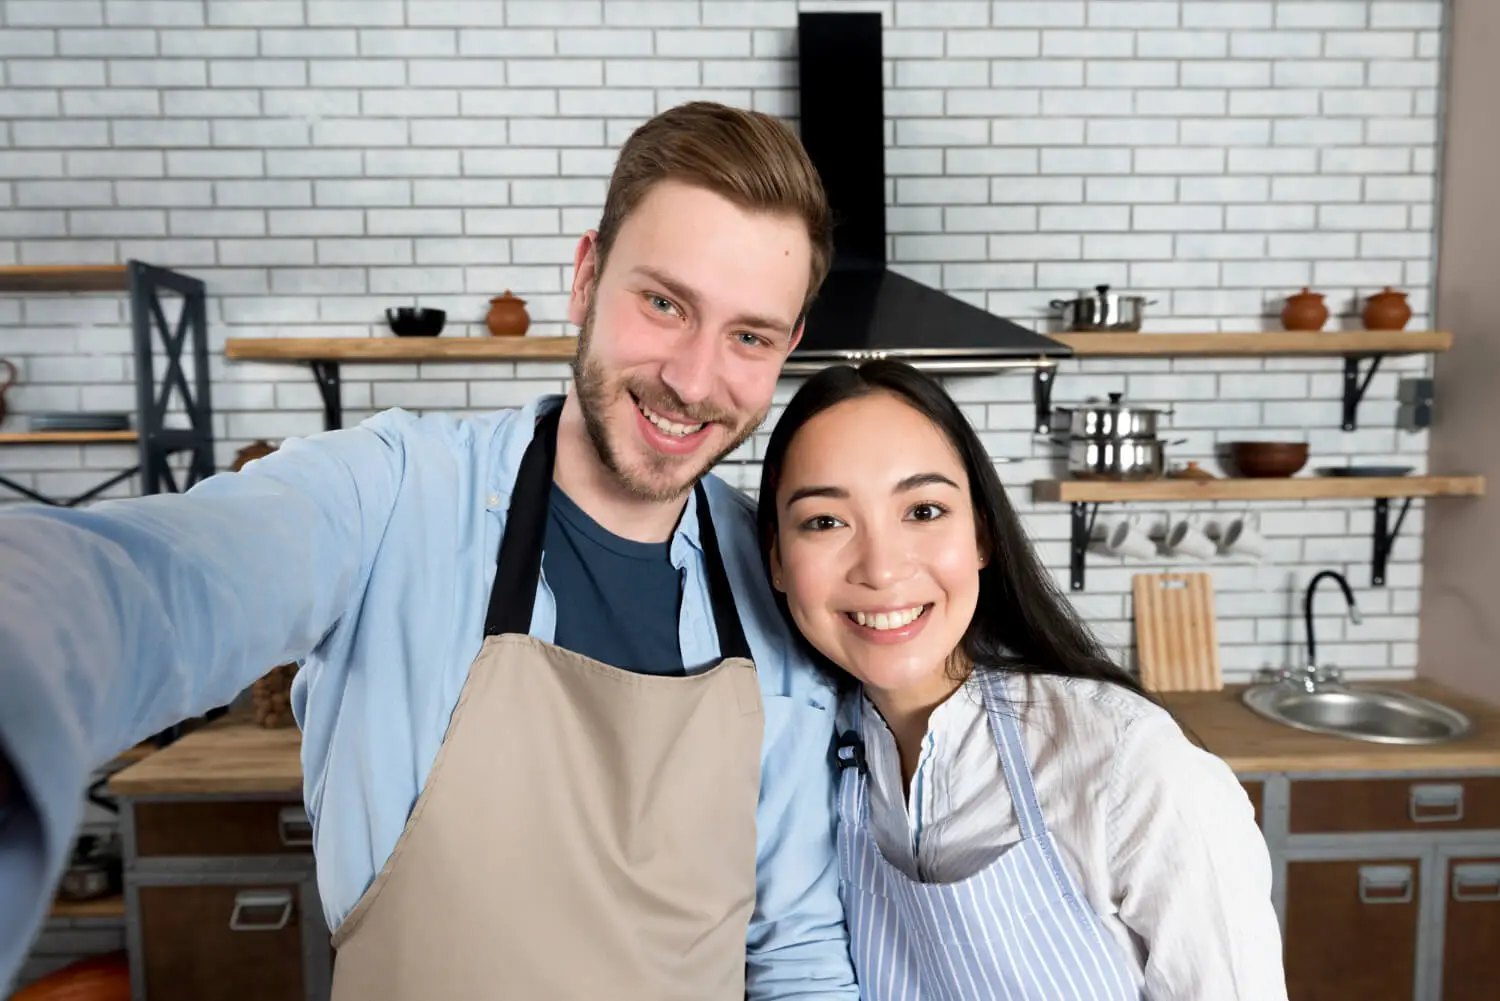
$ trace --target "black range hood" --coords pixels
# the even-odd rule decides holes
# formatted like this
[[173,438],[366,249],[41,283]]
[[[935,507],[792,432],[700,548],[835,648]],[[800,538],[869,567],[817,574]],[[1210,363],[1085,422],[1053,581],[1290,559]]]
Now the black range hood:
[[986,372],[1013,368],[1050,369],[1073,352],[1065,345],[888,269],[886,257],[882,21],[880,13],[799,13],[800,131],[802,142],[820,175],[833,210],[835,253],[832,269],[810,309],[803,338],[783,368],[787,374],[805,374],[833,363],[881,357],[897,358],[932,372]]

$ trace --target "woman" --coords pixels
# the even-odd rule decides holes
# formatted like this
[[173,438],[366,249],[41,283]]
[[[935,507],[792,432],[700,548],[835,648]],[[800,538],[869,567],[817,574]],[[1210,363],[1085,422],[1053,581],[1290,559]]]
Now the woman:
[[1155,1001],[1284,1001],[1286,994],[1267,850],[1242,787],[1222,761],[1197,748],[1078,622],[1036,559],[976,433],[938,383],[903,364],[881,361],[824,370],[802,385],[774,429],[764,461],[758,513],[768,572],[785,612],[844,687],[840,827],[841,882],[856,966],[865,999],[1151,999]]

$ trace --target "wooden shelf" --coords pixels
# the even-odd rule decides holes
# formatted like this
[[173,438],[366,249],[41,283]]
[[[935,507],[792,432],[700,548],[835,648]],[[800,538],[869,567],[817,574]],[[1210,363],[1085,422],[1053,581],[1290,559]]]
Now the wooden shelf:
[[[1453,338],[1450,332],[1374,331],[1318,332],[1312,333],[1279,331],[1260,333],[1172,334],[1128,333],[1073,333],[1048,335],[1071,348],[1078,357],[1218,357],[1295,355],[1328,356],[1438,352],[1450,350]],[[570,361],[576,351],[577,337],[456,337],[406,338],[385,336],[365,338],[230,338],[225,345],[226,359],[292,362],[323,361]]]
[[123,265],[83,265],[79,266],[0,266],[0,291],[15,292],[48,291],[127,291],[129,287],[128,269]]
[[1041,480],[1033,482],[1033,497],[1036,501],[1087,503],[1142,501],[1276,500],[1359,498],[1364,499],[1448,496],[1479,496],[1485,494],[1484,476],[1329,477],[1311,476],[1284,478],[1226,478],[1207,480],[1164,479],[1126,482],[1083,480]]
[[55,919],[100,918],[123,918],[125,911],[125,903],[123,895],[116,895],[85,901],[70,901],[55,899],[49,911],[48,918]]
[[0,433],[0,445],[43,445],[121,443],[133,443],[139,440],[139,433],[134,430],[122,430],[118,431],[48,431]]
[[364,338],[233,338],[225,341],[225,359],[283,362],[376,362],[551,361],[570,362],[576,353],[577,337],[409,337],[381,336]]
[[1164,334],[1142,333],[1067,333],[1046,335],[1072,348],[1077,357],[1215,357],[1304,355],[1333,356],[1443,352],[1452,348],[1452,333],[1444,331],[1329,331],[1307,332],[1269,331],[1257,333],[1203,333]]

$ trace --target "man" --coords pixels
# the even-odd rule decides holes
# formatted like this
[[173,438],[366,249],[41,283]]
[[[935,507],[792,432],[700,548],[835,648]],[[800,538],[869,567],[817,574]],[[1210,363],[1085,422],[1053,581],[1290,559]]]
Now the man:
[[28,509],[0,516],[0,744],[17,777],[0,834],[0,982],[14,970],[43,910],[77,822],[87,769],[145,735],[231,698],[277,662],[304,661],[293,690],[322,899],[336,946],[335,1000],[855,998],[833,860],[830,693],[785,634],[762,577],[748,501],[705,472],[759,426],[831,254],[829,212],[815,171],[789,130],[766,116],[699,102],[670,110],[642,126],[622,148],[599,228],[578,243],[568,317],[582,331],[569,394],[472,421],[384,412],[356,428],[290,441],[277,453],[189,491],[68,511]]

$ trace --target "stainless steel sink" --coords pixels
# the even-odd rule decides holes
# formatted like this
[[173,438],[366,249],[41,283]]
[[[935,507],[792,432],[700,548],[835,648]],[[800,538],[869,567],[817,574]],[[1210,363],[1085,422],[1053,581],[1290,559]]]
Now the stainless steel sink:
[[1406,693],[1386,690],[1351,689],[1334,680],[1293,678],[1285,675],[1277,682],[1250,687],[1241,698],[1246,706],[1270,720],[1298,729],[1366,741],[1394,744],[1434,744],[1456,739],[1470,731],[1471,723],[1465,715],[1444,705]]

